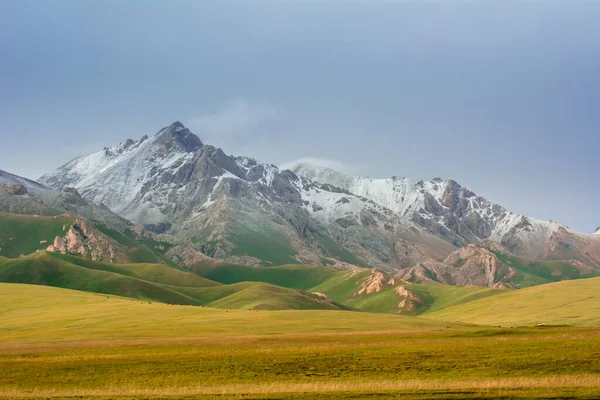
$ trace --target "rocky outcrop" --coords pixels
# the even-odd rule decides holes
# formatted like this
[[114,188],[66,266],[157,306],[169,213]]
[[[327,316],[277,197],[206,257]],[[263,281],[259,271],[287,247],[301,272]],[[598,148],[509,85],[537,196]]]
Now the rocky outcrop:
[[360,287],[356,293],[358,295],[366,294],[370,294],[375,292],[379,292],[383,288],[385,277],[382,272],[372,268],[370,275],[362,282]]
[[431,261],[420,263],[415,266],[401,270],[397,276],[402,279],[410,282],[435,283],[463,286],[473,285],[494,288],[516,288],[511,282],[512,275],[512,269],[501,262],[496,255],[486,248],[474,245],[470,245],[454,252],[442,261]]
[[423,300],[413,292],[409,290],[406,286],[399,286],[395,288],[395,293],[399,296],[403,298],[398,305],[398,314],[414,314],[418,305],[422,304]]
[[317,292],[309,292],[313,295],[316,296],[317,301],[322,304],[337,308],[337,305],[334,304],[333,300],[323,293]]
[[28,193],[27,189],[24,185],[18,184],[0,184],[0,196],[5,195],[20,196],[27,195]]
[[99,232],[88,220],[81,218],[77,218],[71,226],[64,237],[56,236],[52,245],[48,246],[46,251],[57,252],[64,254],[79,254],[83,256],[90,256],[92,260],[114,262],[118,259],[119,244],[114,240]]

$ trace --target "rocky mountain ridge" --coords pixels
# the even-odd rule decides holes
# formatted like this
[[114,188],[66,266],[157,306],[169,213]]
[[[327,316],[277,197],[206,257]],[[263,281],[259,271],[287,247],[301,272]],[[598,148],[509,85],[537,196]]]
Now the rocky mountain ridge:
[[[458,247],[462,247],[485,240],[492,240],[499,243],[514,255],[533,260],[574,258],[583,262],[590,262],[600,267],[600,257],[593,251],[594,255],[587,254],[591,235],[578,233],[554,221],[541,221],[511,212],[499,205],[493,203],[463,187],[453,180],[443,180],[437,177],[430,181],[415,181],[410,179],[395,177],[384,179],[348,176],[330,169],[301,162],[290,169],[298,175],[339,187],[351,193],[368,198],[377,203],[392,210],[403,219],[409,220]],[[565,254],[566,250],[586,247],[586,249],[574,255]]]
[[453,246],[409,221],[402,220],[390,210],[366,198],[354,195],[340,188],[299,177],[292,172],[245,157],[228,156],[220,149],[205,144],[177,121],[150,137],[144,137],[138,141],[129,140],[100,152],[73,160],[57,170],[40,178],[40,182],[54,189],[73,186],[87,199],[99,204],[104,204],[120,215],[157,233],[166,233],[179,238],[177,245],[190,247],[208,256],[235,262],[255,264],[265,261],[273,263],[300,262],[318,264],[335,264],[341,262],[366,266],[371,265],[390,269],[432,257],[439,257],[452,250]]
[[[593,268],[600,268],[600,236],[579,234],[555,222],[537,220],[513,213],[475,194],[452,180],[413,181],[405,178],[374,179],[347,176],[332,170],[302,164],[286,170],[245,157],[227,155],[221,149],[205,144],[178,121],[152,135],[136,140],[129,139],[120,144],[74,160],[40,178],[40,182],[57,191],[72,186],[87,200],[103,205],[157,235],[170,244],[167,256],[188,267],[211,258],[237,263],[273,265],[297,262],[346,268],[356,265],[400,272],[414,281],[510,287],[512,280],[511,270],[478,247],[469,245],[485,241],[498,242],[507,253],[528,260],[567,260]],[[448,268],[466,259],[459,274]],[[432,271],[440,277],[432,280]]]

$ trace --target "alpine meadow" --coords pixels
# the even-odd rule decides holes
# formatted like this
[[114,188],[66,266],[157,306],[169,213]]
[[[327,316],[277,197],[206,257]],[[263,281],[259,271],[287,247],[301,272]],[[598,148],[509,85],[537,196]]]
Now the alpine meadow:
[[583,0],[543,2],[404,1],[141,1],[1,1],[0,126],[0,399],[445,399],[600,399],[600,228],[598,151],[600,39],[600,4]]

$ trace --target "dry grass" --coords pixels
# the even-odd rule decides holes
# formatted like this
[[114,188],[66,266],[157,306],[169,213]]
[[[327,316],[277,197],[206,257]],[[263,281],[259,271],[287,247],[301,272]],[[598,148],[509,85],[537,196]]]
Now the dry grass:
[[190,387],[145,389],[141,388],[131,388],[126,385],[90,390],[77,389],[73,390],[36,390],[0,389],[0,398],[37,398],[44,397],[48,398],[73,397],[143,397],[213,395],[270,394],[349,392],[428,391],[426,392],[456,390],[462,391],[473,390],[483,393],[488,390],[497,389],[504,389],[508,392],[518,389],[529,389],[588,388],[587,394],[600,393],[600,375],[581,375],[579,376],[565,376],[514,378],[475,380],[462,380],[446,381],[424,380],[349,381],[335,382],[293,383],[273,383],[206,385]]
[[149,303],[53,288],[22,285],[0,285],[0,398],[193,399],[241,398],[248,399],[353,398],[378,397],[427,398],[600,398],[600,327],[575,328],[571,327],[506,329],[441,324],[435,321],[383,314],[329,311],[230,311]]
[[493,325],[510,325],[517,326],[521,325],[552,324],[579,325],[600,325],[600,278],[590,278],[577,280],[557,282],[503,293],[490,297],[446,308],[426,315],[426,317],[436,320],[462,321],[467,323]]

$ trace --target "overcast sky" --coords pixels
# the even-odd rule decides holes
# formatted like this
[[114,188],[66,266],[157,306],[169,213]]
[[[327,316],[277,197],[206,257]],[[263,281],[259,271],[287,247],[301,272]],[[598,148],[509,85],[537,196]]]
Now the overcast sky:
[[118,0],[28,1],[0,1],[0,168],[34,179],[73,158],[125,140],[150,134],[179,119],[205,142],[222,148],[229,154],[248,155],[277,165],[308,156],[350,172],[375,177],[404,176],[416,179],[451,178],[492,201],[535,218],[556,220],[582,232],[592,232],[600,223],[600,158],[600,1],[259,1],[170,1]]

